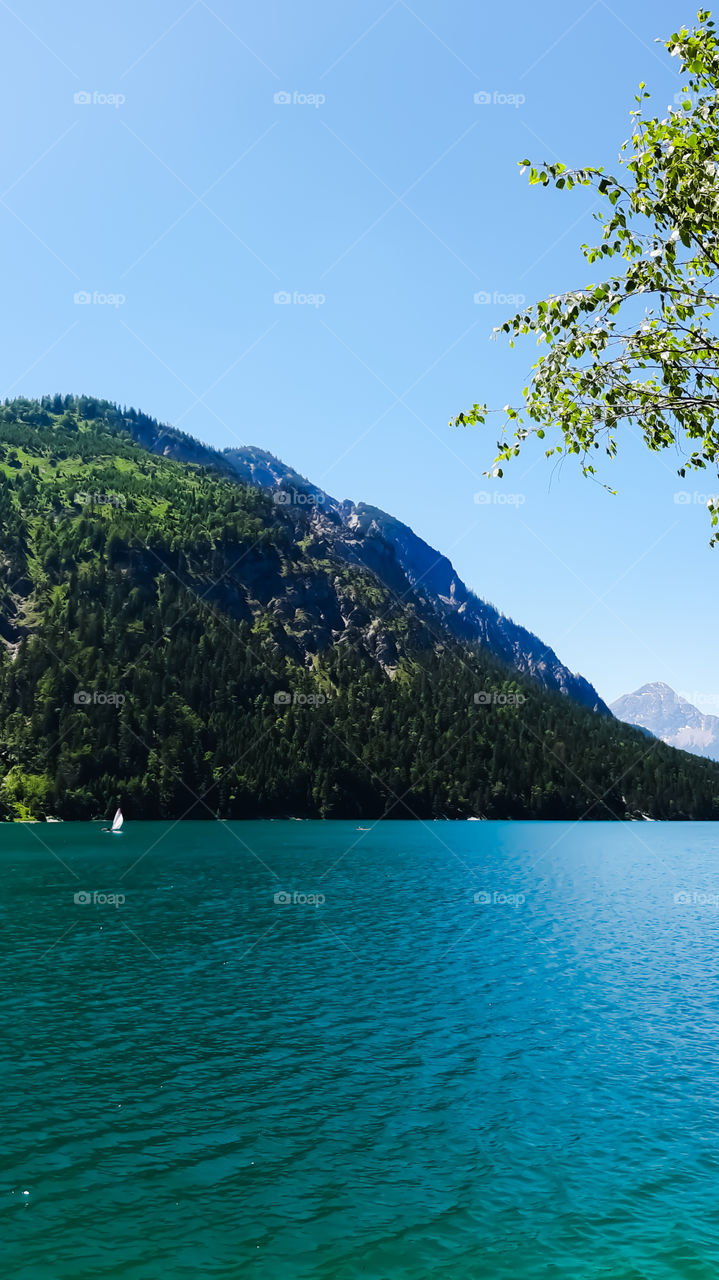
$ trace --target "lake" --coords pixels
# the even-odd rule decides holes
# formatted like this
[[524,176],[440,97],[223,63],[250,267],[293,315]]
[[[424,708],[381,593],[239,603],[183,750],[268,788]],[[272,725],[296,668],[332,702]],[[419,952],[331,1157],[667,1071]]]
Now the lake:
[[131,823],[118,838],[91,824],[0,826],[4,1025],[1,1274],[11,1280],[183,1280],[201,1276],[255,1280],[523,1280],[536,1277],[715,1280],[719,1264],[719,831],[714,824],[381,823],[361,832],[351,823],[278,821],[251,823]]

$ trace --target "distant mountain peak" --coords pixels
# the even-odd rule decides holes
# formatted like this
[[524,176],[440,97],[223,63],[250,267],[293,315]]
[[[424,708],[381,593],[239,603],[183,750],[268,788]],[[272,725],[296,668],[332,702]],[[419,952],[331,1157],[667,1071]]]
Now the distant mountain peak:
[[643,685],[633,693],[621,697],[611,704],[610,709],[617,718],[625,722],[645,729],[669,745],[715,760],[719,760],[719,717],[704,714],[664,682],[657,681]]

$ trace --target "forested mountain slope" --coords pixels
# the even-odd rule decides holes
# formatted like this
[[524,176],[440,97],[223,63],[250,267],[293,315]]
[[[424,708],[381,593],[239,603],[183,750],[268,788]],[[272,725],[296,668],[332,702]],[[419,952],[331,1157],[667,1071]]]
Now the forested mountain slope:
[[90,817],[110,810],[120,796],[130,817],[299,815],[358,816],[622,817],[643,812],[659,817],[719,817],[719,766],[680,753],[517,672],[482,646],[456,636],[426,593],[406,588],[403,597],[359,557],[354,562],[302,503],[278,503],[258,486],[240,484],[223,457],[167,427],[161,450],[155,437],[143,448],[137,438],[151,420],[90,398],[55,397],[38,402],[14,401],[0,412],[0,816]]

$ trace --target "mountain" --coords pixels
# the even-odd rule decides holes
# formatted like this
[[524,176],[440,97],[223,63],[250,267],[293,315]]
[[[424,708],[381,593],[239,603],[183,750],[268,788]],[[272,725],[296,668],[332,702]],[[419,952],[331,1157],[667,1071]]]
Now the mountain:
[[667,744],[713,760],[719,760],[719,717],[705,714],[662,682],[654,682],[643,686],[632,694],[622,696],[611,705],[611,710],[616,717],[624,722],[642,727]]
[[91,397],[55,396],[0,405],[0,817],[86,818],[111,812],[120,798],[128,818],[223,816],[626,818],[719,818],[719,767],[670,748],[619,722],[538,640],[465,591],[449,563],[386,513],[334,501],[258,449],[219,453],[144,415]]
[[361,565],[377,575],[389,590],[403,595],[410,589],[416,591],[422,607],[429,610],[461,640],[477,642],[521,672],[595,710],[606,713],[608,709],[589,682],[568,670],[549,646],[468,590],[449,561],[399,520],[376,507],[337,500],[265,450],[250,446],[219,451],[131,409],[124,424],[134,439],[146,449],[172,459],[202,465],[271,492],[277,504],[303,508],[317,534],[331,543],[334,553],[351,565]]
[[[409,589],[417,592],[420,606],[461,640],[483,644],[494,655],[511,664],[516,670],[592,709],[609,713],[595,689],[582,676],[572,673],[540,639],[467,590],[450,561],[393,516],[367,504],[338,501],[265,450],[251,446],[220,451],[132,409],[123,413],[123,425],[135,441],[147,450],[175,460],[208,467],[222,475],[268,490],[278,504],[303,508],[317,535],[331,543],[334,553],[349,564],[362,566],[378,576],[389,590],[403,597]],[[117,407],[105,402],[94,402],[110,415],[118,414]],[[78,397],[78,410],[83,414],[92,402],[88,397]]]

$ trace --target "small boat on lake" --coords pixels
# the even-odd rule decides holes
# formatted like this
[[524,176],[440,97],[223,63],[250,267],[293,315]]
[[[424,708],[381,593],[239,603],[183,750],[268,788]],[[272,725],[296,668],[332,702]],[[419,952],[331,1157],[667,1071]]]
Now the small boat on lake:
[[121,834],[124,821],[124,818],[120,807],[118,807],[111,828],[103,828],[103,833]]

